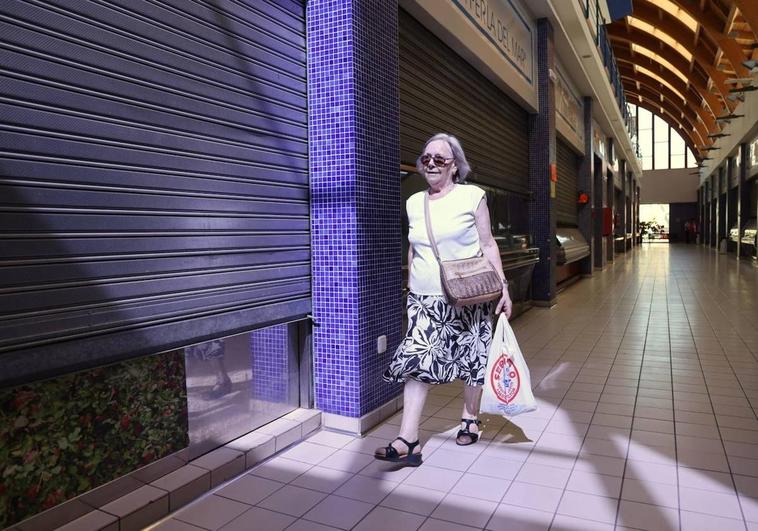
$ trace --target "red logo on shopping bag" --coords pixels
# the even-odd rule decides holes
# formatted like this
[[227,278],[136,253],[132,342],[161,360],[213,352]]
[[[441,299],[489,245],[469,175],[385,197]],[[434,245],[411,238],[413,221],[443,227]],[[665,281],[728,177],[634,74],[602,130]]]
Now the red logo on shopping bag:
[[508,404],[517,396],[520,388],[521,379],[518,370],[506,352],[503,352],[496,361],[492,370],[490,379],[490,383],[499,401]]

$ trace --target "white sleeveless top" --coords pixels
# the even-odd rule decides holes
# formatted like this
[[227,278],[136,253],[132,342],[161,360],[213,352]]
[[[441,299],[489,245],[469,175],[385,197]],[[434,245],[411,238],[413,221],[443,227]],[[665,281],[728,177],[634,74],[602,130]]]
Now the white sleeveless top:
[[[480,251],[479,235],[475,223],[475,212],[485,193],[481,188],[468,184],[455,184],[453,190],[443,197],[429,201],[430,216],[434,235],[442,260],[449,260],[469,258],[477,255]],[[440,277],[440,270],[427,234],[424,212],[424,197],[426,192],[418,192],[407,199],[406,206],[409,223],[409,242],[413,249],[413,255],[409,280],[409,288],[411,292],[421,295],[444,295]]]

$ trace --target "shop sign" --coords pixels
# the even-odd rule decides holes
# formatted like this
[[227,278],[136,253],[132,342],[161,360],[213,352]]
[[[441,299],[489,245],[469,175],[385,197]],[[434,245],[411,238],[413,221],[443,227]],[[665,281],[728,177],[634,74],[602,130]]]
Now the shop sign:
[[451,0],[456,7],[472,22],[488,41],[490,41],[501,54],[521,75],[529,84],[533,84],[533,34],[526,18],[511,0]]
[[556,65],[557,77],[555,85],[556,91],[556,112],[558,115],[578,138],[582,144],[584,141],[584,132],[582,110],[582,102],[575,94],[570,83],[563,74],[561,68]]

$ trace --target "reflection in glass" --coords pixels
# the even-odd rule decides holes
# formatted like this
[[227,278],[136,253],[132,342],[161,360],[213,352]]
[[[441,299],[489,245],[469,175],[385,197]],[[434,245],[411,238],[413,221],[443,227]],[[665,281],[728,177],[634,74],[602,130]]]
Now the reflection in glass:
[[274,326],[225,338],[220,338],[184,348],[187,377],[187,394],[191,457],[195,457],[224,444],[261,426],[295,409],[299,402],[299,371],[297,345],[297,323]]

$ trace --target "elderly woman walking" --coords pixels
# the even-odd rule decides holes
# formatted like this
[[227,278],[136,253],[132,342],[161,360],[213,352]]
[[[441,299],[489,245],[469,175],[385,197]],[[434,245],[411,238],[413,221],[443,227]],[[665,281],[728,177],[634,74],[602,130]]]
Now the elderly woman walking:
[[428,140],[417,162],[417,170],[427,180],[428,190],[414,194],[406,203],[409,226],[409,263],[408,330],[383,377],[387,382],[404,382],[404,407],[399,436],[387,446],[376,450],[376,459],[417,466],[423,462],[418,434],[421,414],[430,385],[449,383],[460,378],[465,384],[461,426],[456,439],[457,445],[469,445],[478,441],[480,422],[477,417],[487,361],[487,355],[492,336],[491,302],[456,308],[447,301],[441,284],[440,269],[427,233],[424,210],[425,196],[428,195],[430,217],[441,260],[467,259],[482,252],[501,277],[503,284],[502,295],[494,309],[495,313],[503,312],[509,318],[512,306],[502,268],[499,250],[491,232],[490,220],[484,190],[464,182],[470,169],[459,141],[453,135],[437,134]]

